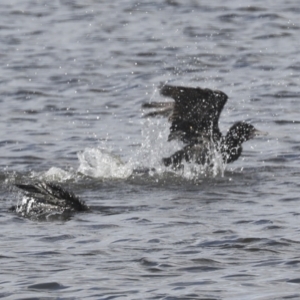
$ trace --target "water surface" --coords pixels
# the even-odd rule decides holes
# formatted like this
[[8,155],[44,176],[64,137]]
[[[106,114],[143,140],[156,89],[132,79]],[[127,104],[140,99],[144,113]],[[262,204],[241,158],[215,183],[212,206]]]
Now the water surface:
[[[0,296],[7,299],[282,299],[298,299],[300,278],[299,199],[299,113],[300,27],[298,1],[189,1],[173,0],[144,2],[130,1],[78,1],[58,0],[50,2],[2,0],[0,6],[1,53],[0,98],[1,159],[0,164],[1,231],[0,235],[1,281]],[[166,143],[169,125],[162,119],[150,120],[143,118],[142,102],[163,100],[156,89],[161,82],[218,89],[223,91],[230,97],[220,119],[220,128],[224,132],[237,120],[249,121],[259,129],[270,132],[268,136],[245,143],[242,159],[226,167],[224,174],[206,176],[189,167],[183,172],[174,173],[162,166],[161,159],[181,146],[176,143]],[[90,206],[92,212],[75,214],[66,219],[52,217],[42,220],[25,218],[8,210],[23,198],[14,183],[39,179],[56,181],[73,191]]]

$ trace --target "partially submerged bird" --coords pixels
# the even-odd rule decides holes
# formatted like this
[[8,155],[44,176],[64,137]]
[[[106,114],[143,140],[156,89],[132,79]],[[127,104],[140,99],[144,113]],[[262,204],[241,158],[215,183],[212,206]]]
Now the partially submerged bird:
[[73,193],[63,188],[59,185],[51,182],[38,181],[33,183],[23,184],[16,184],[17,187],[25,191],[25,195],[23,196],[22,203],[13,208],[18,213],[29,216],[34,216],[43,214],[60,213],[68,213],[85,211],[89,210],[88,206],[82,201]]
[[221,112],[228,99],[227,95],[221,91],[215,90],[177,86],[163,85],[160,90],[161,95],[175,99],[175,102],[152,102],[143,104],[143,108],[154,108],[156,110],[145,115],[146,117],[163,116],[168,116],[171,123],[170,132],[168,137],[168,141],[175,140],[179,140],[186,144],[186,146],[169,157],[163,159],[164,166],[171,166],[175,169],[182,168],[182,161],[193,162],[203,165],[212,165],[213,154],[216,150],[220,154],[224,163],[230,163],[238,159],[242,152],[242,143],[264,133],[255,129],[253,125],[243,122],[237,122],[230,128],[225,136],[222,136],[218,125]]

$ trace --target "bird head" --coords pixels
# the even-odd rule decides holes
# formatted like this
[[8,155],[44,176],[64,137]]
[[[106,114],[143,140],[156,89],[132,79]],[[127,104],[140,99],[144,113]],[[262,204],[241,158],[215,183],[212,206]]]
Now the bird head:
[[257,136],[266,135],[267,133],[258,130],[252,125],[248,123],[242,122],[237,122],[230,128],[226,136],[226,138],[231,139],[239,143],[242,143],[251,139]]

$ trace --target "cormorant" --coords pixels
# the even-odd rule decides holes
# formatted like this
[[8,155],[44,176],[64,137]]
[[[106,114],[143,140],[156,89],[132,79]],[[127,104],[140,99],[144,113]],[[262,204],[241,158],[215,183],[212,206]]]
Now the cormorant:
[[224,106],[227,102],[228,96],[221,91],[216,90],[178,86],[164,85],[160,88],[160,94],[167,97],[173,98],[176,102],[152,102],[143,104],[142,108],[155,108],[156,110],[145,115],[146,117],[161,116],[168,116],[171,123],[168,141],[175,140],[179,140],[186,144],[186,146],[169,157],[163,159],[164,166],[171,166],[175,169],[181,168],[183,159],[188,162],[193,161],[202,165],[212,165],[212,153],[216,151],[221,154],[222,159],[224,163],[230,163],[238,159],[242,152],[242,143],[264,133],[255,129],[253,125],[243,122],[237,122],[230,128],[225,136],[222,136],[218,124],[220,115]]
[[65,213],[80,212],[89,210],[88,206],[82,201],[73,193],[63,188],[59,185],[55,183],[42,181],[38,181],[33,183],[23,184],[16,184],[17,187],[25,191],[25,194],[20,205],[13,207],[13,210],[24,215],[33,216],[42,214],[55,213]]

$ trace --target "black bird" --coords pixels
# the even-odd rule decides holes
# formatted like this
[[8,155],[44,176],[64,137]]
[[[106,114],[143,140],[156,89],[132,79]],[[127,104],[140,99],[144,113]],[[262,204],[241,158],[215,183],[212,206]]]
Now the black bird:
[[168,141],[175,140],[179,140],[188,145],[176,152],[171,156],[163,159],[164,166],[171,166],[175,169],[181,168],[183,159],[188,162],[193,161],[202,165],[206,164],[211,165],[214,151],[220,153],[224,163],[230,163],[238,159],[242,152],[242,143],[264,133],[257,130],[253,125],[243,122],[237,122],[230,128],[225,136],[222,136],[218,124],[220,115],[224,106],[227,102],[228,96],[221,91],[215,90],[177,86],[163,85],[160,90],[160,94],[164,96],[173,98],[176,102],[153,102],[144,104],[142,108],[155,108],[156,110],[145,115],[146,117],[161,116],[168,116],[171,123],[170,132],[168,137]]
[[80,212],[89,210],[88,206],[82,201],[73,193],[63,188],[59,185],[51,182],[38,181],[33,183],[23,184],[16,184],[17,187],[25,191],[25,196],[24,196],[21,204],[12,209],[23,215],[32,216],[55,213],[65,213]]

